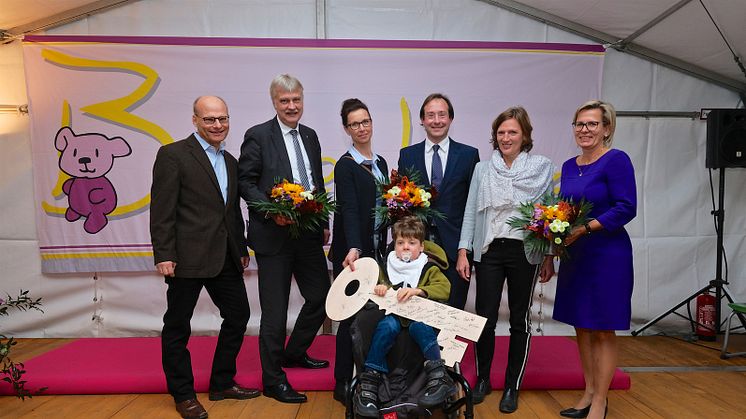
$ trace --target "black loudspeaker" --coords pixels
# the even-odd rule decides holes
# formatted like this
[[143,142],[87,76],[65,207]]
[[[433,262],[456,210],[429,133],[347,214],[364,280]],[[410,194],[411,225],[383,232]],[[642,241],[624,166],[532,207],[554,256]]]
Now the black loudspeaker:
[[707,135],[706,168],[717,168],[746,167],[746,109],[714,109],[707,115]]

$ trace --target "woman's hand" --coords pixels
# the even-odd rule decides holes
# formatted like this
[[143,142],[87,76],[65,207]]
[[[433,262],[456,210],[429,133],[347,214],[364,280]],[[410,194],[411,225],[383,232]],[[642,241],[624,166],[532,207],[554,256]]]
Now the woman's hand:
[[357,250],[353,248],[348,251],[348,253],[342,263],[342,266],[345,267],[349,266],[351,271],[355,271],[354,261],[358,259],[359,258],[359,254]]
[[471,269],[467,256],[466,249],[458,249],[458,257],[456,265],[456,270],[460,277],[466,281],[470,281]]
[[424,296],[424,291],[418,288],[400,288],[397,293],[398,302],[402,303],[408,301],[411,297],[416,295],[419,296]]
[[389,286],[383,285],[376,285],[376,287],[374,289],[374,293],[378,296],[384,297],[387,292]]
[[553,256],[550,255],[545,257],[542,263],[539,274],[539,282],[544,283],[548,282],[555,274],[555,270],[554,265]]
[[585,226],[581,225],[573,228],[568,236],[566,237],[564,242],[566,246],[569,246],[578,239],[587,233]]

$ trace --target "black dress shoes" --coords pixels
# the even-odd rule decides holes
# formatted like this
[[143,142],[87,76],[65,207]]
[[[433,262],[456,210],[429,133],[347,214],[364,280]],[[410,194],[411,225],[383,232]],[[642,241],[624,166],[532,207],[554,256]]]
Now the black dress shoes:
[[325,368],[329,366],[329,361],[323,360],[314,359],[310,357],[306,354],[300,360],[286,359],[284,360],[282,366],[286,368],[294,368],[294,367],[310,369],[318,369]]
[[476,404],[482,403],[487,395],[490,394],[492,390],[491,385],[488,379],[484,379],[480,378],[472,391],[472,395],[473,403]]
[[588,406],[582,409],[569,408],[564,410],[560,411],[560,415],[564,417],[573,418],[586,418],[590,411],[592,405],[588,405]]
[[254,398],[259,396],[260,392],[258,390],[254,389],[245,388],[236,384],[233,385],[233,386],[227,389],[220,391],[209,391],[209,400],[213,401],[217,401],[225,399],[233,399],[242,400]]
[[499,404],[499,410],[504,413],[512,413],[517,410],[518,402],[518,390],[512,388],[508,388],[504,390],[501,400]]
[[291,387],[289,383],[286,382],[275,385],[267,386],[266,385],[263,392],[264,396],[273,398],[283,403],[303,403],[307,401],[307,396],[297,392]]

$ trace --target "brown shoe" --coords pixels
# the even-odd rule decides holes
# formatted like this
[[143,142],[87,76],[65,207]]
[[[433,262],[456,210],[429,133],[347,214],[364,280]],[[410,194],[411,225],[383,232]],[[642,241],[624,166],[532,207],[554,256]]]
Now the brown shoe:
[[235,383],[233,386],[227,389],[220,391],[209,391],[209,400],[213,401],[217,401],[225,399],[235,399],[242,400],[254,398],[259,396],[260,394],[259,390],[246,388],[242,387]]
[[208,418],[208,413],[197,399],[191,399],[181,402],[175,404],[176,408],[182,418],[191,419],[204,419]]

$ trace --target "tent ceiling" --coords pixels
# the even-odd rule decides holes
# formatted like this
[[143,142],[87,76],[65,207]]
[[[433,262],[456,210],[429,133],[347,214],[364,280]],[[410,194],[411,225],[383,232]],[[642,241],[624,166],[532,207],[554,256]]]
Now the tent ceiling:
[[[743,57],[746,52],[746,2],[742,0],[620,0],[480,0],[583,35],[614,48],[631,53],[711,81],[746,95],[746,71],[735,62],[733,54]],[[69,21],[135,0],[2,0],[3,7],[0,11],[0,30],[12,35],[19,35]],[[323,3],[328,0],[316,0]]]
[[486,2],[589,37],[617,49],[631,53],[711,81],[746,95],[746,70],[737,63],[733,56],[743,57],[746,52],[746,3],[742,0],[627,0],[623,2],[616,0],[481,0]]

